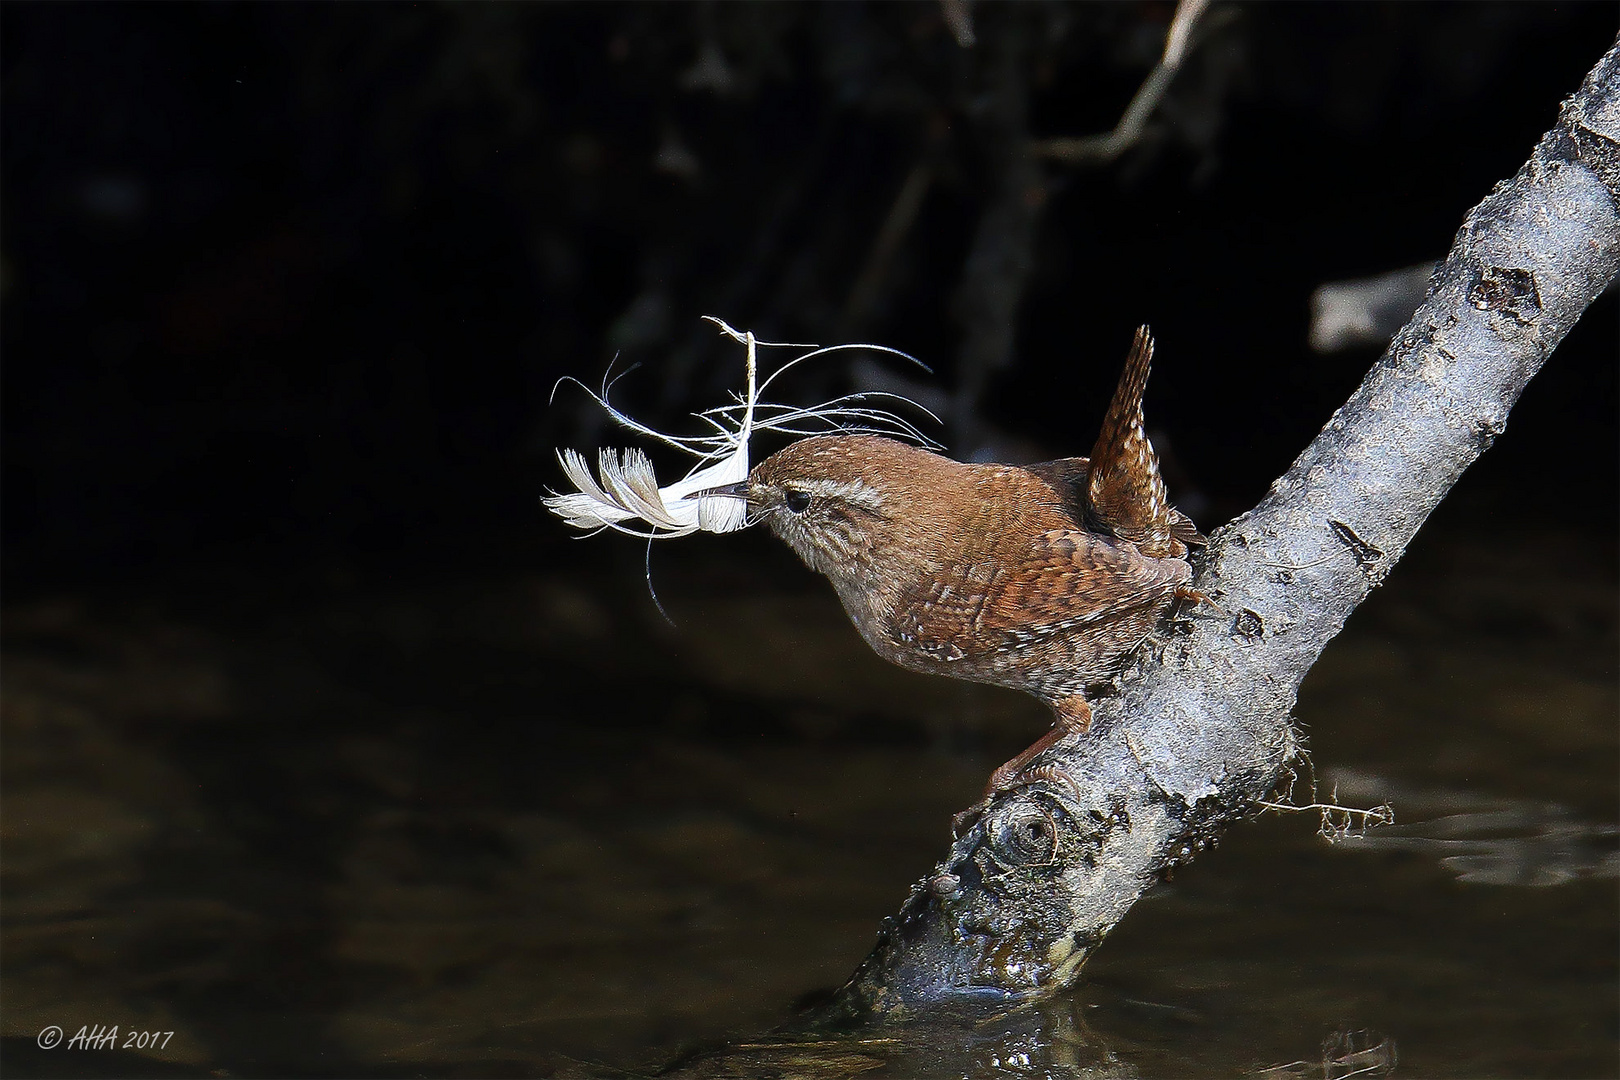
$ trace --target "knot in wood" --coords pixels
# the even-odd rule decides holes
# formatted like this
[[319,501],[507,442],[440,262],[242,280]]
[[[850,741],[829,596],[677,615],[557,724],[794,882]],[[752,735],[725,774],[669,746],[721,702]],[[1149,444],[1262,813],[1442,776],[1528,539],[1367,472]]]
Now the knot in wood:
[[1234,619],[1232,632],[1234,636],[1240,637],[1251,640],[1263,637],[1264,631],[1264,622],[1260,615],[1253,610],[1245,608],[1241,610]]
[[1477,309],[1504,313],[1521,324],[1527,324],[1540,314],[1541,306],[1540,296],[1532,273],[1523,269],[1486,266],[1471,284],[1468,294],[1469,302]]

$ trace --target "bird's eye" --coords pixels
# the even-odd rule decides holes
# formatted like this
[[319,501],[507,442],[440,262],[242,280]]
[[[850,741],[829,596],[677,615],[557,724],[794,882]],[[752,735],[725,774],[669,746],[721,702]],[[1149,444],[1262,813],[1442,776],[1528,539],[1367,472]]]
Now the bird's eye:
[[808,492],[790,489],[785,492],[784,497],[785,506],[791,513],[802,514],[808,507],[812,498]]

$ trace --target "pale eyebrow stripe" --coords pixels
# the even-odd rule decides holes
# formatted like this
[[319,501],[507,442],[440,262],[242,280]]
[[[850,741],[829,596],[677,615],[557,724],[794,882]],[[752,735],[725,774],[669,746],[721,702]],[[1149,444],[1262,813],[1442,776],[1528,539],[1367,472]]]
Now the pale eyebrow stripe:
[[861,481],[842,481],[822,479],[795,480],[784,486],[815,496],[838,498],[855,506],[873,510],[881,509],[884,501],[880,493]]

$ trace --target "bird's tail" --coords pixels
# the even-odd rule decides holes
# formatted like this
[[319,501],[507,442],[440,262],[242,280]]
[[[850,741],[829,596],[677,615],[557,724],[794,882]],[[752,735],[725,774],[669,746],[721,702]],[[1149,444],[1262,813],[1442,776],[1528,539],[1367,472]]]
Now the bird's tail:
[[1191,521],[1170,505],[1156,454],[1144,431],[1142,402],[1155,344],[1146,325],[1139,327],[1092,453],[1086,492],[1086,511],[1093,524],[1136,544],[1146,554],[1159,558],[1185,554],[1185,544],[1203,541]]

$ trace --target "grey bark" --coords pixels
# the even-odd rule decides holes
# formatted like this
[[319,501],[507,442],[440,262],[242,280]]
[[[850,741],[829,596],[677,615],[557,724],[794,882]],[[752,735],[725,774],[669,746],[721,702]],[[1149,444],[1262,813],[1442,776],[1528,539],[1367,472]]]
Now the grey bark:
[[1463,471],[1492,443],[1529,380],[1620,267],[1620,47],[1618,43],[1598,63],[1521,169],[1469,213],[1419,309],[1356,391],[1257,506],[1213,535],[1194,585],[1215,603],[1196,607],[1137,654],[1116,695],[1097,703],[1094,730],[1047,753],[1048,777],[998,797],[882,930],[875,950],[813,1023],[904,1016],[977,1001],[999,1005],[1050,995],[1072,984],[1095,947],[1165,870],[1193,856],[1275,789],[1299,751],[1290,713],[1304,675],[1355,608],[1380,583]]

